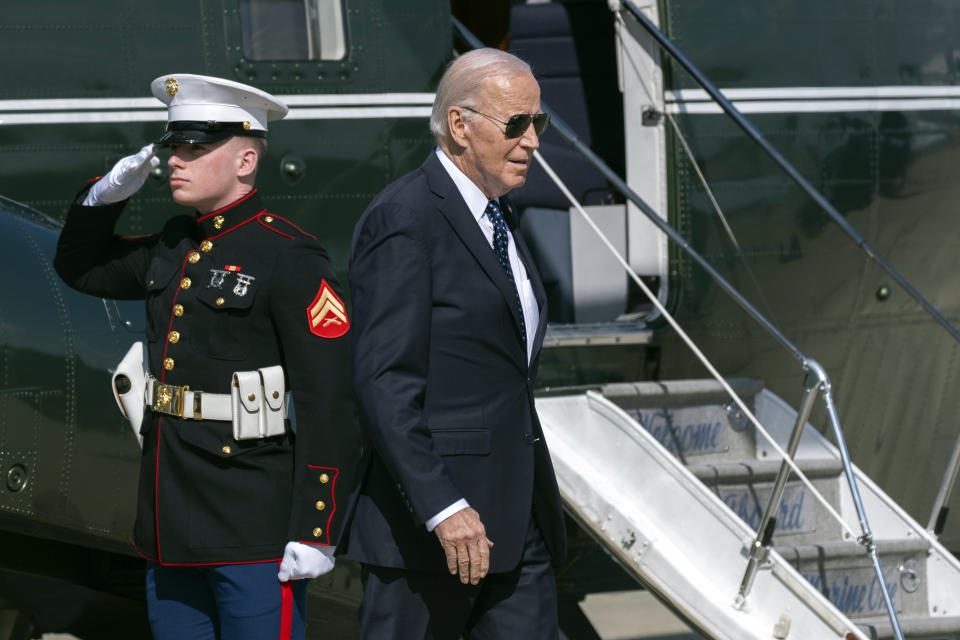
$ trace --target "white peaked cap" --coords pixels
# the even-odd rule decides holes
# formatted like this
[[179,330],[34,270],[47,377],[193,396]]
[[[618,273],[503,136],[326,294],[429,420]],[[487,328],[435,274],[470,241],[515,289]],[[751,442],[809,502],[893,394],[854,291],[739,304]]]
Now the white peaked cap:
[[176,131],[191,131],[203,134],[200,142],[223,138],[233,135],[246,135],[263,136],[267,130],[267,122],[281,119],[288,114],[288,107],[272,95],[254,87],[222,78],[190,74],[171,74],[158,77],[151,84],[151,93],[168,107],[168,119],[167,132],[160,141],[181,142],[185,140],[163,140]]

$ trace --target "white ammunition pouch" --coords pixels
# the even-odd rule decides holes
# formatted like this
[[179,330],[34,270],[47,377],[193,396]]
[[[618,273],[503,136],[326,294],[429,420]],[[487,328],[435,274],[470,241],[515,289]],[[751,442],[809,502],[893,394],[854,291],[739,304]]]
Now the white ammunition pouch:
[[286,396],[282,366],[273,366],[254,371],[234,372],[231,388],[233,432],[235,440],[243,440],[269,437],[283,434],[286,414]]

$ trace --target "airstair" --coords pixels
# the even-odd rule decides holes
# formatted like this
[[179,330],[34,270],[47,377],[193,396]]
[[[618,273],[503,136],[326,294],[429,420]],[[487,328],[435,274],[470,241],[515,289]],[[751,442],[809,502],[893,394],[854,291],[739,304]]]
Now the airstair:
[[[566,507],[627,572],[673,606],[695,628],[707,638],[737,640],[753,639],[894,638],[877,577],[863,548],[849,532],[858,530],[857,516],[837,449],[807,423],[794,460],[818,492],[840,515],[846,527],[832,517],[807,487],[794,478],[787,482],[777,514],[771,550],[759,567],[750,593],[739,603],[737,597],[760,521],[782,458],[756,431],[720,385],[710,379],[656,383],[612,384],[595,391],[541,397],[536,401]],[[859,471],[855,470],[887,583],[906,638],[960,640],[960,562]],[[786,449],[797,412],[755,380],[733,380],[732,385],[782,449]]]

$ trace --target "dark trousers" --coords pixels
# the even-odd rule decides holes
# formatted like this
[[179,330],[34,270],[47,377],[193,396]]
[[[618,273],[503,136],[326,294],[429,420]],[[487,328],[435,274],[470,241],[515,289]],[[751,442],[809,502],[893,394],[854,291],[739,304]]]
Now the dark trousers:
[[[511,572],[487,575],[478,585],[461,584],[458,577],[449,574],[420,572],[366,565],[362,565],[363,597],[360,609],[360,620],[363,640],[456,640],[462,637],[474,640],[556,640],[559,636],[555,582],[549,556],[532,517],[520,565]],[[438,554],[442,553],[438,541]],[[496,545],[490,551],[496,553]]]
[[279,564],[275,562],[229,565],[195,566],[164,566],[148,561],[146,576],[146,591],[149,621],[155,640],[222,640],[303,639],[305,634],[307,580],[280,583],[277,578]]

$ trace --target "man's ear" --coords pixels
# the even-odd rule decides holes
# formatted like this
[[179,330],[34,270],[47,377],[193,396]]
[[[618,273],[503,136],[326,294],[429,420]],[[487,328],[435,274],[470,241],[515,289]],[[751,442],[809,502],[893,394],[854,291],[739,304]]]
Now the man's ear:
[[447,113],[448,128],[451,141],[460,147],[468,147],[468,132],[469,124],[463,110],[456,106],[450,106]]
[[237,175],[241,178],[246,177],[256,172],[259,159],[259,155],[256,149],[251,146],[241,146],[238,162]]

